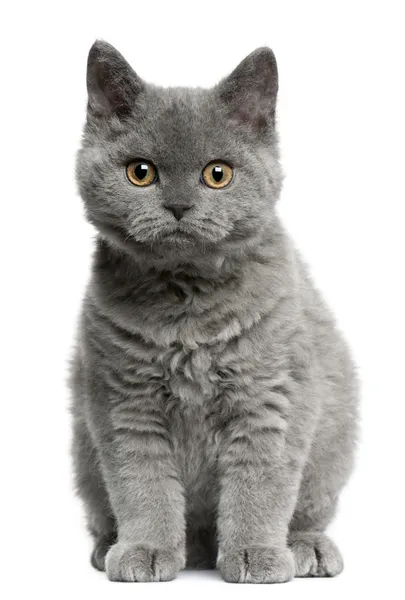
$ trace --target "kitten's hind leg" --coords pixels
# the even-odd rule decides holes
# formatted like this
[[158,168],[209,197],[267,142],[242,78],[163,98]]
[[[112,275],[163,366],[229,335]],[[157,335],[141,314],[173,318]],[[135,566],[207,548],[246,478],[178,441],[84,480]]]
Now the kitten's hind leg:
[[322,532],[315,532],[296,531],[290,533],[288,543],[291,550],[293,552],[295,565],[295,577],[330,577],[338,575],[343,570],[343,561],[339,551],[331,539]]
[[[312,451],[303,474],[296,506],[289,528],[289,545],[294,555],[296,576],[302,577],[309,576],[325,577],[338,575],[343,570],[343,561],[338,548],[324,533],[335,514],[339,496],[352,470],[356,424],[356,420],[353,416],[353,409],[342,410],[341,406],[352,406],[355,400],[350,398],[350,394],[345,392],[341,399],[333,404],[331,400],[328,405],[328,409],[319,425],[316,440],[312,447]],[[331,415],[332,409],[336,413]]]
[[83,502],[85,507],[88,529],[94,540],[94,547],[91,557],[91,563],[93,567],[101,571],[105,571],[105,557],[109,549],[116,542],[116,523],[102,476],[98,460],[97,451],[93,444],[86,426],[84,422],[76,417],[74,425],[72,452],[75,474],[75,479],[77,491]]
[[93,567],[100,571],[105,571],[105,558],[111,546],[115,544],[117,540],[116,532],[112,532],[112,533],[108,535],[103,537],[99,537],[95,539],[94,546],[91,556],[91,563]]
[[296,577],[330,577],[338,575],[343,569],[343,560],[338,549],[331,539],[323,532],[335,513],[336,501],[329,502],[324,498],[323,505],[313,503],[307,504],[302,512],[297,508],[290,525],[288,540],[288,544],[294,556]]

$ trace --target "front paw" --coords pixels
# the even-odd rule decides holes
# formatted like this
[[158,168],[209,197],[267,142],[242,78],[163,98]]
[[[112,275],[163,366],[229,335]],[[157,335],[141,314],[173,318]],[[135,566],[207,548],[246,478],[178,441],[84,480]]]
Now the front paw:
[[243,549],[227,552],[220,556],[218,562],[218,566],[225,581],[233,583],[280,583],[290,581],[294,576],[294,562],[292,554],[287,548],[278,549],[270,547],[251,547]]
[[184,567],[185,563],[184,553],[180,550],[174,549],[156,549],[120,542],[111,547],[106,557],[106,572],[108,577],[111,581],[132,582],[147,582],[168,581],[174,579],[179,571]]

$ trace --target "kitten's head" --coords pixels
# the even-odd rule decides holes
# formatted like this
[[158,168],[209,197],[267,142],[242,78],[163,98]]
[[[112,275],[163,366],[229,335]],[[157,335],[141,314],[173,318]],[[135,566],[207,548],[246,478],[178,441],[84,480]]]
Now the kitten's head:
[[263,47],[249,55],[231,74],[212,89],[159,88],[145,83],[114,48],[105,42],[96,42],[90,50],[87,75],[88,97],[87,121],[81,150],[78,155],[77,172],[80,191],[85,203],[87,217],[109,241],[133,253],[187,256],[218,251],[235,252],[256,238],[272,218],[274,204],[279,194],[281,182],[275,127],[275,109],[278,84],[276,62],[272,51]]

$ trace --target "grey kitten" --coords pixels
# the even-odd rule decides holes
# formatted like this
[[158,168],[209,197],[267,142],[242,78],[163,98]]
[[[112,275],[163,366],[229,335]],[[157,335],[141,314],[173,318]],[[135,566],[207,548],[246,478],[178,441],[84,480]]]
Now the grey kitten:
[[305,267],[274,211],[282,180],[275,123],[278,82],[276,60],[268,48],[257,49],[213,89],[163,89],[144,83],[111,45],[97,41],[89,53],[87,121],[77,163],[77,179],[88,219],[98,230],[90,282],[85,296],[71,378],[74,428],[73,453],[77,487],[87,512],[88,527],[94,539],[92,564],[114,581],[170,581],[183,567],[218,568],[226,581],[260,583],[285,582],[296,576],[334,576],[342,570],[341,554],[324,532],[335,511],[339,494],[352,469],[357,417],[357,389],[353,364],[332,317],[309,278]]

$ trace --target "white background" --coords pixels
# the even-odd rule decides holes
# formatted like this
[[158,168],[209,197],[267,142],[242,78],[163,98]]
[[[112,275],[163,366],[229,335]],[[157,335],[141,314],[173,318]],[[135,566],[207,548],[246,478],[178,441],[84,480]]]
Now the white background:
[[[211,594],[223,597],[322,598],[360,597],[369,593],[399,596],[403,593],[404,544],[404,506],[403,481],[405,402],[403,371],[405,339],[404,314],[404,214],[405,71],[404,18],[400,10],[402,2],[368,1],[192,2],[159,1],[99,2],[10,2],[1,8],[0,130],[1,174],[0,183],[1,255],[1,503],[2,527],[0,591],[4,597],[178,598]],[[83,287],[88,274],[93,230],[84,222],[74,180],[74,159],[86,111],[85,71],[88,51],[97,36],[115,44],[144,79],[163,85],[212,85],[257,46],[268,45],[275,49],[280,71],[279,119],[283,164],[287,175],[279,208],[287,226],[312,267],[316,281],[337,313],[338,321],[352,345],[362,380],[362,433],[356,472],[343,495],[339,514],[331,530],[345,557],[346,569],[340,577],[330,580],[297,580],[279,587],[226,585],[216,573],[182,573],[176,582],[156,584],[113,584],[89,566],[90,543],[84,528],[81,506],[73,495],[70,468],[68,398],[65,383],[66,365]]]

